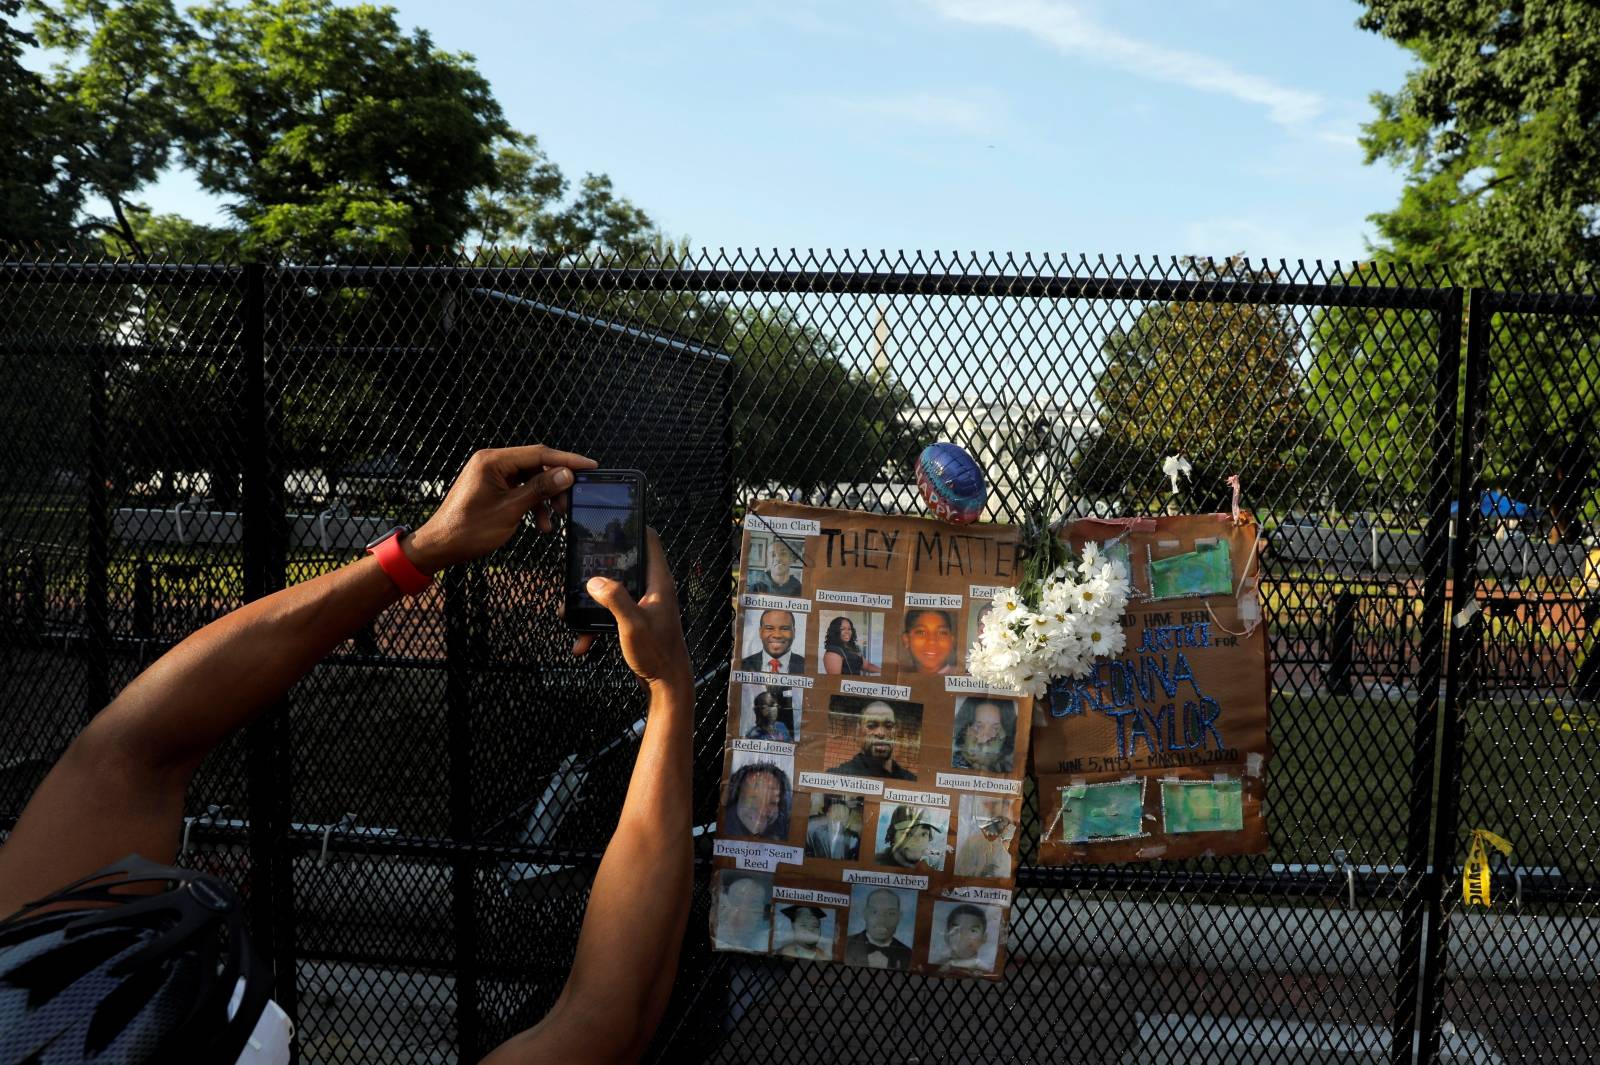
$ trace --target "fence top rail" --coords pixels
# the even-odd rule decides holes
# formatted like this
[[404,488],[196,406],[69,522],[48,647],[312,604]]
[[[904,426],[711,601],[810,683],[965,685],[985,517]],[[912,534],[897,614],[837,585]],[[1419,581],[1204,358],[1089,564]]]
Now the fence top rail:
[[1476,288],[1471,290],[1472,303],[1491,313],[1518,313],[1579,316],[1584,317],[1600,316],[1600,292],[1536,292]]
[[37,283],[82,284],[116,282],[133,282],[145,284],[179,284],[201,282],[236,284],[247,268],[239,264],[197,263],[135,263],[114,261],[30,260],[0,259],[0,283]]
[[729,269],[473,266],[329,265],[281,266],[281,278],[292,283],[335,282],[359,285],[430,282],[435,284],[526,290],[782,292],[836,294],[1074,298],[1389,308],[1444,309],[1459,303],[1461,289],[1278,281],[1245,281],[1124,276],[1108,277],[1038,274]]

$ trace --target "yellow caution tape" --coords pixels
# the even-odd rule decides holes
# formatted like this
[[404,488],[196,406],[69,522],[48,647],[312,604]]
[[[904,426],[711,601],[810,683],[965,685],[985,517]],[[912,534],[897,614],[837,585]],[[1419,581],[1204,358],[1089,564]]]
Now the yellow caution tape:
[[1490,906],[1490,869],[1485,844],[1492,846],[1503,854],[1509,856],[1512,850],[1511,843],[1499,835],[1484,829],[1474,829],[1468,856],[1463,872],[1463,895],[1465,904]]

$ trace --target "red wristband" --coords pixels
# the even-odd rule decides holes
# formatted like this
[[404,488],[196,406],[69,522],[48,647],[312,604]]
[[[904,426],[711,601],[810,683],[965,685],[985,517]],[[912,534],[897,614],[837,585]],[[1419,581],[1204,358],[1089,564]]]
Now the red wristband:
[[375,556],[381,568],[405,596],[414,596],[427,589],[433,583],[433,578],[417,569],[404,552],[400,544],[401,536],[410,530],[400,525],[366,548],[367,552]]

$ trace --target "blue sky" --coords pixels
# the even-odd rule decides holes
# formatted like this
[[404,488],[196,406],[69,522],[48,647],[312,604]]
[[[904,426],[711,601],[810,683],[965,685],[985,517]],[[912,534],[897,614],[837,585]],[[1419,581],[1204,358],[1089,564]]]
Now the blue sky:
[[[1412,62],[1398,46],[1354,27],[1362,8],[1349,0],[1122,0],[786,0],[611,0],[598,4],[409,0],[397,4],[402,23],[427,28],[441,47],[473,54],[514,125],[533,132],[569,177],[603,171],[668,232],[700,247],[994,250],[1107,254],[1225,254],[1330,260],[1362,258],[1373,229],[1365,216],[1395,204],[1402,178],[1385,165],[1365,166],[1356,139],[1372,91],[1397,89]],[[216,204],[176,173],[146,193],[152,206],[202,219],[217,218]]]

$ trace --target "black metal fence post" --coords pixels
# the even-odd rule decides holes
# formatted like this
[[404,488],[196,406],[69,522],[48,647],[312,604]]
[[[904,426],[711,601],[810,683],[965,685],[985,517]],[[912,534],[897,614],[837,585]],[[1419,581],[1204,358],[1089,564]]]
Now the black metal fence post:
[[[484,1054],[480,1001],[475,866],[471,845],[473,841],[472,680],[476,667],[475,612],[482,597],[477,594],[481,574],[474,563],[447,569],[440,575],[444,600],[446,652],[445,698],[447,755],[449,786],[448,834],[451,848],[451,902],[455,941],[455,995],[458,1042],[462,1061],[475,1061]],[[436,365],[457,366],[454,293],[443,290],[442,338],[436,357]]]
[[1350,591],[1341,591],[1334,596],[1332,621],[1329,633],[1329,656],[1326,671],[1326,686],[1329,692],[1338,695],[1347,695],[1351,693],[1354,658],[1355,620],[1357,596]]
[[[1418,1061],[1427,1062],[1438,1060],[1441,1005],[1444,989],[1449,933],[1443,905],[1447,883],[1455,871],[1456,836],[1461,787],[1460,726],[1464,641],[1448,640],[1449,657],[1439,735],[1439,781],[1428,867],[1430,933],[1425,945],[1418,1008]],[[1467,306],[1465,366],[1456,494],[1459,519],[1450,562],[1454,582],[1448,611],[1453,618],[1476,596],[1479,516],[1483,421],[1490,376],[1487,328],[1493,311],[1486,291],[1472,288]]]
[[1405,849],[1406,891],[1403,899],[1389,1059],[1396,1065],[1412,1061],[1416,1039],[1437,1041],[1437,1011],[1430,1008],[1435,996],[1428,982],[1438,978],[1426,962],[1437,940],[1440,890],[1437,871],[1429,865],[1430,833],[1434,815],[1434,783],[1440,683],[1444,672],[1443,652],[1450,559],[1451,484],[1457,456],[1456,412],[1461,362],[1462,292],[1451,288],[1437,315],[1437,362],[1435,379],[1431,474],[1423,557],[1422,657],[1416,674],[1416,698],[1412,727],[1411,781]]
[[[242,556],[244,599],[248,602],[269,595],[286,585],[283,490],[273,444],[277,419],[268,363],[267,267],[259,262],[244,265],[241,331],[240,452],[242,459]],[[286,844],[289,821],[287,703],[279,703],[245,729],[247,783],[249,800],[250,914],[253,939],[275,971],[274,998],[292,1019],[298,1019],[292,856]]]
[[472,838],[471,707],[472,640],[471,623],[473,573],[469,565],[447,569],[442,576],[445,607],[447,750],[449,781],[449,835],[451,846],[451,899],[454,930],[456,1022],[462,1061],[474,1061],[481,1055],[474,866],[470,845]]

